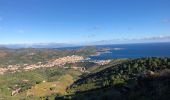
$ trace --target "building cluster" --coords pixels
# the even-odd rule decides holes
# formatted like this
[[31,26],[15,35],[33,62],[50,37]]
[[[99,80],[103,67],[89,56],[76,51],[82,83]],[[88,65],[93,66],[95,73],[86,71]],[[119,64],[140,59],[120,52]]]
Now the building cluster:
[[[69,63],[84,62],[82,61],[86,60],[83,56],[71,55],[73,56],[69,56],[63,57],[49,61],[45,64],[42,64],[42,62],[39,62],[35,64],[26,64],[18,65],[20,64],[13,65],[9,65],[5,68],[0,68],[0,74],[4,74],[5,72],[9,72],[14,73],[22,70],[19,69],[22,69],[26,71],[32,70],[40,68],[47,68],[56,66],[66,68],[68,67],[64,66],[65,64]],[[111,61],[109,60],[98,60],[94,61],[91,61],[98,64],[99,65],[105,65],[109,63]],[[80,70],[82,72],[86,72],[86,69],[83,67],[77,67],[73,66],[68,68],[72,68],[76,70]]]
[[42,64],[42,62],[39,62],[35,64],[28,64],[18,65],[20,64],[13,65],[9,65],[5,68],[0,68],[0,74],[4,74],[6,72],[13,72],[13,73],[17,71],[19,71],[19,69],[24,69],[26,71],[33,70],[39,68],[45,68],[57,66],[63,66],[67,63],[74,63],[79,62],[84,60],[86,59],[82,56],[72,55],[73,56],[68,56],[59,58],[54,60],[52,60],[45,64]]
[[6,68],[0,68],[0,74],[3,74],[7,71],[9,70]]
[[37,64],[27,65],[29,66],[24,67],[24,70],[31,70],[39,68],[46,68],[56,66],[63,66],[67,63],[74,63],[82,61],[85,59],[84,57],[75,55],[71,55],[73,56],[69,56],[63,57],[50,61],[46,64],[41,64],[41,62],[40,62]]
[[99,65],[105,65],[109,63],[110,63],[111,60],[98,60],[94,61],[91,61],[98,64]]
[[15,64],[17,65],[9,65],[5,68],[0,68],[0,74],[3,74],[8,71],[9,72],[15,73],[17,70],[18,72],[18,70],[20,66],[21,65]]

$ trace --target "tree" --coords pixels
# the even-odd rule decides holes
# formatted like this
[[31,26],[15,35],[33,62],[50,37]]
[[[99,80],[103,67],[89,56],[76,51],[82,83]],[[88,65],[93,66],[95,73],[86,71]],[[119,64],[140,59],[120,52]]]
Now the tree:
[[135,63],[133,66],[133,68],[137,68],[138,67],[138,63]]

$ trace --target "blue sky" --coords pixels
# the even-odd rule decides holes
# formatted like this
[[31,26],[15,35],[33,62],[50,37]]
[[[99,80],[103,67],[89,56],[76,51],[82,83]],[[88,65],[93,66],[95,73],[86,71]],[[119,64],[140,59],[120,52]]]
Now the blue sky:
[[0,0],[0,44],[31,43],[80,43],[119,43],[142,42],[165,42],[170,41],[170,0]]

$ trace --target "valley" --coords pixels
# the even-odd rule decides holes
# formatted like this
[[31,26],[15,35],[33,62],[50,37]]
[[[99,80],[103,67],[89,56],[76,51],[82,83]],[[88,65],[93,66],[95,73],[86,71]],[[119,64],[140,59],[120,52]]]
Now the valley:
[[[92,48],[94,49],[90,51],[86,48],[75,50],[64,50],[64,51],[49,49],[34,49],[28,48],[30,49],[1,49],[1,52],[3,56],[0,57],[1,61],[0,74],[0,95],[1,99],[13,99],[11,98],[19,99],[26,98],[24,99],[29,99],[33,98],[35,99],[44,98],[51,95],[55,95],[60,94],[58,95],[63,95],[67,94],[66,90],[75,80],[79,79],[81,75],[91,73],[93,69],[89,70],[89,68],[91,68],[94,66],[101,66],[106,65],[111,61],[109,60],[103,61],[105,60],[97,61],[99,60],[94,61],[90,61],[87,59],[88,54],[90,55],[94,53],[97,49],[98,48]],[[86,53],[87,55],[83,55],[83,53]]]
[[[9,99],[18,100],[47,100],[58,100],[71,99],[76,100],[81,98],[82,100],[93,99],[101,100],[106,99],[113,98],[117,98],[117,100],[128,100],[132,99],[139,100],[143,96],[144,99],[148,98],[151,99],[159,93],[158,97],[162,99],[163,98],[168,98],[170,95],[164,95],[170,93],[169,92],[170,59],[165,57],[154,57],[134,58],[136,59],[128,58],[121,58],[106,60],[91,60],[87,57],[94,54],[100,50],[111,50],[107,48],[84,47],[79,49],[73,50],[62,50],[64,51],[49,49],[30,49],[32,48],[24,49],[7,49],[1,51],[3,56],[0,57],[1,61],[0,73],[0,99],[9,100]],[[157,90],[156,94],[149,94],[153,96],[147,96],[143,93],[147,92],[149,88],[147,84],[151,84],[151,91],[155,91],[157,85],[161,86]],[[156,81],[160,81],[152,86],[151,83]],[[136,89],[141,89],[137,91]]]

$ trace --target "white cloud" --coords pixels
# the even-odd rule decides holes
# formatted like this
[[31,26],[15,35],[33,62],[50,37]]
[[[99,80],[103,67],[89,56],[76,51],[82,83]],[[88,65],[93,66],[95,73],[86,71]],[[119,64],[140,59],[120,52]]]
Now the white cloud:
[[141,39],[144,40],[170,40],[170,36],[165,36],[161,35],[159,36],[147,37]]
[[136,38],[116,38],[109,40],[102,40],[93,42],[90,44],[108,44],[123,43],[133,43],[137,42],[135,43],[142,42],[159,42],[170,41],[170,35],[164,36],[166,35],[162,35],[158,36],[152,36],[148,37]]

